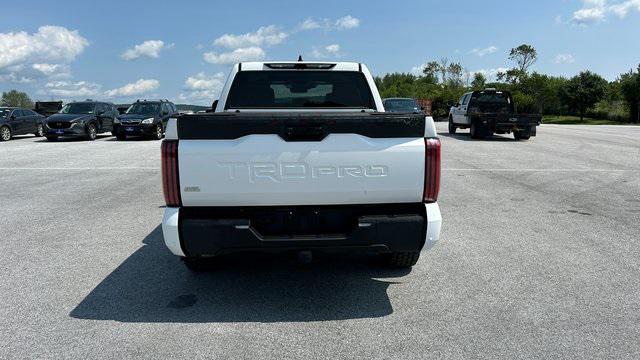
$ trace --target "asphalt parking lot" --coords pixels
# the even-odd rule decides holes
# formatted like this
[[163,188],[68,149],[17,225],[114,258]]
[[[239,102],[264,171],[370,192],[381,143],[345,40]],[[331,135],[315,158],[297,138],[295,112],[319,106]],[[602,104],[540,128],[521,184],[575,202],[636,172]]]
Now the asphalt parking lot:
[[443,144],[443,174],[440,201],[444,221],[441,243],[427,252],[410,272],[378,268],[367,258],[343,256],[324,257],[306,266],[286,257],[258,257],[227,259],[223,268],[201,276],[189,273],[163,245],[160,227],[163,203],[159,171],[159,141],[114,141],[112,137],[101,137],[94,142],[72,141],[53,143],[26,135],[0,145],[0,269],[0,358],[311,358],[575,358],[640,358],[640,127],[542,125],[533,140],[519,143],[509,136],[497,136],[488,141],[471,141],[465,130],[461,135],[446,135],[445,123],[438,124]]

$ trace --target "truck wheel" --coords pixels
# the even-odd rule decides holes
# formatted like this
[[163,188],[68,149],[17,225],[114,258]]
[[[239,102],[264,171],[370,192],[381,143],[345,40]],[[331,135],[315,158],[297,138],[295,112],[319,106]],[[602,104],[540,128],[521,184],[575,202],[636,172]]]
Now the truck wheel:
[[91,123],[87,126],[87,139],[90,140],[95,140],[97,136],[97,129],[95,124]]
[[453,122],[452,118],[450,116],[448,124],[448,130],[449,134],[455,134],[457,129]]
[[420,255],[420,251],[409,251],[405,252],[394,252],[389,255],[386,261],[389,266],[396,267],[401,267],[406,268],[414,266],[417,262]]
[[530,138],[530,133],[521,131],[515,131],[513,132],[514,136],[514,139],[517,140],[529,140]]
[[33,134],[37,137],[42,137],[44,134],[44,129],[42,124],[38,124],[40,125],[37,125],[36,132]]
[[12,135],[11,133],[11,129],[7,126],[4,126],[0,128],[0,141],[8,141],[10,140]]
[[476,139],[480,138],[479,137],[479,131],[478,126],[476,121],[472,121],[470,128],[470,134],[471,138]]
[[206,272],[212,270],[213,266],[212,259],[208,258],[188,257],[184,257],[182,260],[184,264],[190,271],[195,272]]

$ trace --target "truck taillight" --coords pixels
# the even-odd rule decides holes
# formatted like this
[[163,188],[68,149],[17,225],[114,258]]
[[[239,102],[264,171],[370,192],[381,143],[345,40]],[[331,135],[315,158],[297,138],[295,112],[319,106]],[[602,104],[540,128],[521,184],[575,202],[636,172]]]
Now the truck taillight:
[[161,164],[163,189],[166,205],[169,207],[177,207],[181,206],[180,185],[179,181],[178,158],[178,141],[174,140],[163,140],[161,147]]
[[423,201],[426,203],[436,202],[438,197],[440,182],[441,160],[441,141],[437,138],[425,138],[425,146],[426,150],[425,161],[425,169],[424,186]]

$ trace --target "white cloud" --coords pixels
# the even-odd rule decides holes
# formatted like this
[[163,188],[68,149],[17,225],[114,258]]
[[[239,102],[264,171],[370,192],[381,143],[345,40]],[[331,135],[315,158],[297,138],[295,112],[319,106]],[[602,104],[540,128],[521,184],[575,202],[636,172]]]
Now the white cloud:
[[29,34],[23,31],[19,32],[0,33],[0,69],[14,64],[32,62],[37,62],[42,60],[49,61],[71,61],[84,51],[84,47],[88,46],[88,41],[84,38],[75,30],[69,30],[63,27],[55,26],[41,26],[35,34]]
[[299,29],[304,30],[311,30],[321,28],[323,25],[319,22],[315,20],[312,18],[306,18],[298,27]]
[[101,86],[95,83],[83,81],[74,82],[62,81],[56,81],[52,82],[47,82],[44,87],[44,89],[39,90],[39,94],[44,95],[53,95],[65,99],[82,97],[82,98],[95,96],[100,93]]
[[350,15],[347,15],[347,16],[340,18],[336,20],[335,25],[337,29],[350,29],[358,27],[360,24],[360,20]]
[[570,21],[572,23],[585,26],[591,24],[599,23],[605,21],[610,13],[620,18],[624,18],[632,11],[640,12],[640,0],[626,0],[614,2],[613,3],[606,0],[583,0],[583,7],[575,11]]
[[189,76],[185,82],[184,87],[188,90],[216,90],[220,91],[224,84],[224,73],[220,72],[212,76],[207,76],[202,72],[193,76]]
[[569,53],[565,54],[560,54],[556,55],[555,60],[554,62],[557,64],[568,64],[576,62],[572,54],[567,54]]
[[332,44],[327,46],[326,45],[325,49],[328,53],[335,54],[339,52],[340,50],[340,45],[338,44]]
[[211,76],[201,73],[188,77],[184,83],[185,92],[179,94],[178,98],[183,101],[194,101],[198,103],[204,103],[209,104],[213,102],[213,100],[217,99],[224,84],[224,74],[220,72]]
[[172,48],[174,44],[166,44],[160,40],[147,40],[140,44],[136,45],[132,48],[126,50],[121,56],[125,60],[133,60],[144,56],[152,58],[159,58],[161,50]]
[[629,12],[634,10],[640,13],[640,0],[629,0],[624,2],[611,5],[609,9],[618,17],[623,18],[627,16]]
[[604,8],[584,8],[574,12],[571,22],[583,25],[601,22],[605,19]]
[[214,45],[220,46],[232,49],[245,48],[250,48],[263,46],[273,46],[282,43],[289,35],[274,25],[270,25],[265,27],[260,27],[256,32],[237,35],[229,34],[225,34],[214,40]]
[[45,76],[51,79],[58,79],[67,78],[71,76],[69,66],[65,64],[58,64],[40,63],[36,63],[31,65],[32,68],[40,73]]
[[333,44],[325,46],[321,49],[314,47],[312,51],[312,56],[316,58],[320,58],[335,57],[341,56],[340,52],[341,48],[339,44]]
[[251,61],[255,61],[265,59],[266,55],[263,49],[259,47],[249,47],[247,48],[239,48],[227,53],[222,53],[208,52],[203,54],[203,58],[206,62],[214,64],[232,64],[240,62]]
[[476,48],[472,49],[469,53],[474,54],[480,57],[490,54],[494,53],[499,49],[495,46],[491,45],[491,46],[484,48]]
[[105,90],[104,96],[109,97],[120,97],[138,95],[145,94],[158,88],[160,84],[158,80],[152,79],[140,79],[135,82],[127,84],[122,87],[106,91]]
[[323,29],[328,31],[331,30],[342,30],[355,28],[360,25],[360,20],[350,15],[348,15],[334,20],[327,18],[319,19],[315,19],[311,17],[307,18],[301,23],[297,27],[298,30],[306,30]]

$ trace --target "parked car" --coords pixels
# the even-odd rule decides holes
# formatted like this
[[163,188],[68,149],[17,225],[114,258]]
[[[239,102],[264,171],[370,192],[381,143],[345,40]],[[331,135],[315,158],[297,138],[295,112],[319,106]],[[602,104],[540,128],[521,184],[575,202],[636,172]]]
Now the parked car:
[[451,107],[449,114],[449,122],[448,129],[450,134],[454,134],[458,128],[469,128],[471,137],[475,139],[490,137],[495,133],[500,134],[513,133],[515,140],[527,140],[532,136],[536,136],[536,127],[541,124],[542,116],[535,114],[517,114],[511,94],[507,91],[498,91],[494,89],[484,89],[486,90],[466,93],[462,96],[459,102]]
[[385,111],[390,112],[415,113],[419,113],[423,111],[422,107],[419,106],[417,100],[410,98],[387,98],[383,100],[383,104]]
[[195,271],[206,269],[209,258],[228,253],[252,250],[277,252],[294,251],[306,259],[315,251],[371,251],[380,253],[390,266],[410,267],[417,263],[421,249],[433,246],[440,236],[441,214],[437,201],[440,178],[440,144],[433,120],[423,114],[395,114],[386,112],[370,72],[364,64],[343,62],[335,63],[299,62],[255,62],[235,64],[213,113],[200,113],[170,118],[161,150],[163,187],[166,201],[162,228],[165,244],[174,254],[181,257],[188,268]]
[[0,107],[0,141],[8,141],[15,135],[20,135],[33,134],[36,136],[43,136],[44,129],[43,126],[45,117],[29,109],[10,107]]
[[116,107],[111,103],[89,100],[79,102],[74,102],[66,104],[58,113],[50,116],[46,121],[45,132],[47,140],[51,141],[55,141],[60,137],[84,137],[90,140],[95,140],[98,134],[113,131],[114,121],[118,114]]
[[146,100],[138,100],[129,107],[125,114],[119,116],[114,127],[114,133],[118,140],[125,140],[129,136],[142,136],[158,140],[162,139],[169,117],[177,115],[177,111],[175,105],[171,102],[167,100],[150,101]]

